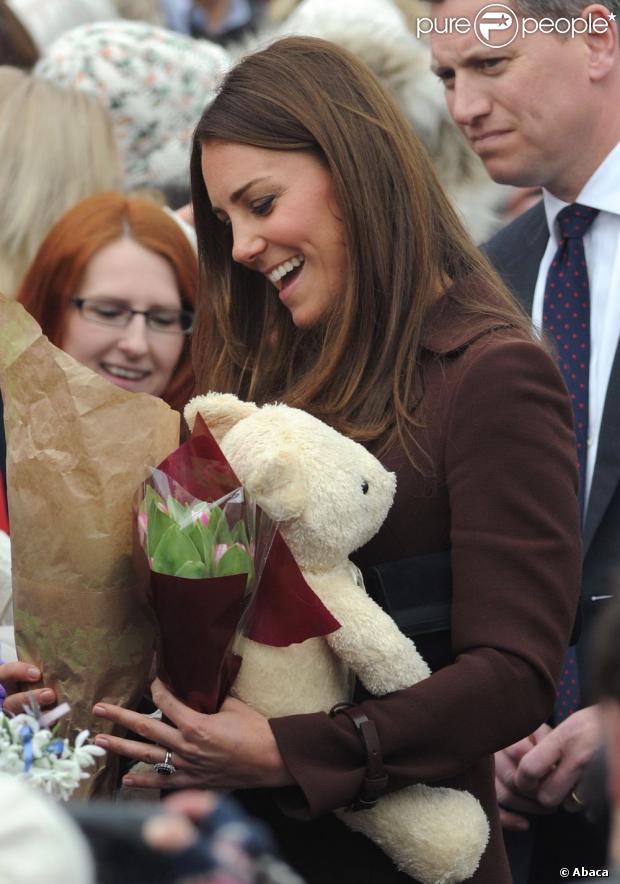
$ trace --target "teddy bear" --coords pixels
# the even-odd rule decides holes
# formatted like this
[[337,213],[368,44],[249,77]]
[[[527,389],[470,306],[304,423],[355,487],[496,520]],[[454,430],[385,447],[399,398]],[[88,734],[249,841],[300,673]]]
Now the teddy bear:
[[[379,696],[411,686],[431,673],[412,641],[401,632],[391,618],[366,593],[361,574],[348,557],[378,532],[393,502],[397,481],[368,450],[306,412],[281,404],[258,406],[229,394],[211,393],[193,398],[185,408],[185,419],[192,430],[197,413],[203,418],[249,496],[274,520],[309,586],[341,626],[331,634],[284,647],[272,647],[244,638],[239,649],[243,661],[231,693],[269,718],[328,710],[351,699],[354,676],[373,694]],[[362,832],[385,851],[398,868],[424,884],[450,884],[473,876],[489,837],[488,821],[478,801],[466,791],[417,784],[382,796],[372,808],[357,812],[337,809],[336,815],[353,830]]]

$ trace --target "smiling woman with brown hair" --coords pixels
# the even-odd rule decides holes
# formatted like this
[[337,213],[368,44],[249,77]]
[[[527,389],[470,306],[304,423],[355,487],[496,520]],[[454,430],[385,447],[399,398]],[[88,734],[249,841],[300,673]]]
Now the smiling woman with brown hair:
[[[193,201],[203,282],[194,342],[198,390],[228,391],[262,403],[279,400],[310,412],[371,449],[399,478],[395,502],[380,532],[355,557],[363,571],[383,574],[386,607],[414,639],[434,674],[412,687],[378,698],[355,691],[355,713],[375,723],[389,792],[417,782],[467,789],[479,799],[491,823],[491,840],[472,879],[477,884],[507,884],[509,877],[494,794],[492,752],[527,734],[547,717],[577,604],[579,577],[579,526],[576,470],[570,404],[553,360],[535,340],[527,322],[468,237],[442,191],[425,152],[394,104],[365,65],[329,42],[290,37],[242,60],[229,74],[196,128],[191,165]],[[286,856],[309,883],[412,884],[375,845],[346,829],[329,811],[357,803],[371,762],[350,714],[293,714],[269,720],[231,697],[217,715],[203,716],[184,706],[159,682],[153,697],[170,723],[157,722],[102,702],[94,710],[160,745],[104,737],[107,748],[147,761],[171,760],[175,775],[131,774],[134,784],[154,788],[200,785],[239,790],[247,806],[273,825]],[[436,632],[424,631],[420,609],[430,581],[451,612]]]

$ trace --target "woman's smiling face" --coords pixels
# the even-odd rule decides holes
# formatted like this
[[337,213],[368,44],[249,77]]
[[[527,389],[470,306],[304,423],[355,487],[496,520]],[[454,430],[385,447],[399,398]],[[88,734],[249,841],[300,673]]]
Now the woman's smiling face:
[[[158,333],[149,329],[143,316],[135,314],[127,325],[119,327],[88,321],[75,306],[69,305],[61,347],[70,355],[113,383],[128,390],[160,396],[169,384],[182,352],[185,339],[183,335]],[[130,307],[137,310],[181,311],[181,300],[178,286],[172,267],[166,259],[129,238],[123,238],[107,245],[94,254],[87,265],[85,274],[76,296],[100,304],[103,309]]]
[[202,149],[202,172],[214,213],[223,223],[230,224],[233,238],[232,259],[250,270],[264,275],[274,286],[282,303],[289,309],[295,325],[304,328],[311,327],[323,319],[334,302],[343,296],[347,284],[348,264],[344,228],[334,193],[331,174],[317,158],[308,152],[271,150],[229,142],[206,143]]

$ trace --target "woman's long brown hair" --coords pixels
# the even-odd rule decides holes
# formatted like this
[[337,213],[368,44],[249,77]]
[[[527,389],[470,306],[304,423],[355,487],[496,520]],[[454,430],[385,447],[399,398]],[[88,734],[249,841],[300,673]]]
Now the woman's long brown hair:
[[[396,429],[405,447],[421,417],[411,409],[419,363],[422,326],[430,305],[446,282],[469,277],[473,284],[454,288],[454,295],[471,314],[489,314],[529,335],[528,322],[470,239],[441,188],[425,150],[390,97],[363,62],[329,42],[312,38],[286,38],[241,61],[227,76],[213,103],[206,109],[196,129],[191,162],[192,192],[202,274],[193,356],[198,390],[230,391],[259,402],[278,400],[307,410],[358,441],[376,440]],[[276,150],[311,151],[330,170],[348,245],[349,278],[346,292],[320,326],[306,331],[296,328],[268,280],[232,261],[230,230],[214,216],[201,171],[201,147],[211,142],[232,142]],[[493,307],[487,299],[471,300],[477,284],[479,292],[497,291]]]

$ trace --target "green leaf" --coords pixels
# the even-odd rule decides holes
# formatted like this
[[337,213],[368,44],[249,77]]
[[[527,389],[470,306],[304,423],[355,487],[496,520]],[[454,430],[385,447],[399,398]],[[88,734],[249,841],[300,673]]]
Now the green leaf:
[[[223,543],[230,545],[232,541],[224,513],[221,508],[215,506],[210,512],[207,525],[201,522],[196,522],[200,538],[201,549],[205,561],[213,559],[213,550],[216,544]],[[219,539],[224,535],[224,540]]]
[[233,542],[232,535],[227,522],[224,512],[219,507],[215,507],[209,520],[209,526],[211,526],[211,521],[215,518],[214,534],[213,545],[222,544],[231,545]]
[[170,495],[167,499],[167,507],[171,517],[178,524],[183,527],[188,520],[188,507],[179,502]]
[[161,509],[164,505],[161,497],[149,486],[147,486],[145,497],[145,504],[147,508],[147,552],[149,556],[152,556],[157,548],[165,531],[173,524],[172,519]]
[[251,558],[245,549],[237,545],[230,547],[223,555],[215,567],[215,576],[225,576],[244,573],[250,574],[252,567]]
[[183,532],[176,523],[172,523],[163,534],[157,547],[154,552],[151,566],[153,570],[161,573],[175,575],[186,562],[200,562],[200,556],[194,544]]
[[143,500],[144,506],[146,511],[149,512],[150,507],[157,504],[162,502],[161,497],[154,490],[151,485],[146,485],[144,498]]
[[176,576],[192,579],[198,579],[210,576],[207,568],[203,562],[195,561],[187,561],[177,571],[175,575]]
[[196,522],[186,529],[186,533],[196,547],[199,553],[199,559],[206,565],[208,570],[211,570],[213,558],[213,541],[212,537],[214,529],[200,522]]
[[233,528],[231,534],[233,543],[238,543],[249,550],[250,544],[245,523],[243,520],[239,520]]

